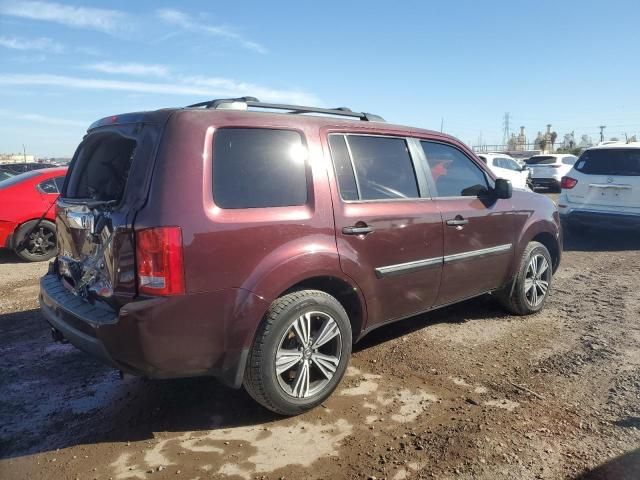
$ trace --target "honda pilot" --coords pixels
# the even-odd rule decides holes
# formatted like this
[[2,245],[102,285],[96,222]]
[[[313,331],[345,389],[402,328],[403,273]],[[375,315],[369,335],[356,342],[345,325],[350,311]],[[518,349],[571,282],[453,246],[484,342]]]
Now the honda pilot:
[[56,339],[64,339],[123,372],[153,378],[213,376],[235,389],[243,386],[255,400],[276,413],[293,415],[315,407],[331,394],[345,373],[353,344],[378,327],[479,295],[492,293],[508,311],[521,316],[538,312],[546,303],[554,272],[560,263],[562,239],[557,209],[549,198],[527,191],[514,191],[508,180],[498,179],[466,145],[446,134],[385,123],[380,117],[343,108],[331,109],[264,103],[250,97],[209,101],[187,107],[111,116],[92,124],[74,155],[55,209],[59,252],[41,282],[40,305]]

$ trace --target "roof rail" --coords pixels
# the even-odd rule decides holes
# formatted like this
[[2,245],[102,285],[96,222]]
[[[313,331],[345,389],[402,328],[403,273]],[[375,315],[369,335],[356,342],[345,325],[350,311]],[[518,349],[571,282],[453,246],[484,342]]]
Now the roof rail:
[[221,109],[246,110],[250,107],[255,108],[261,108],[275,110],[286,110],[289,114],[317,113],[355,118],[365,121],[371,121],[384,122],[383,118],[375,114],[360,112],[355,112],[346,107],[330,108],[323,108],[295,105],[260,102],[256,97],[240,97],[239,98],[217,99],[198,103],[186,106],[189,108],[194,108],[203,107],[207,109]]

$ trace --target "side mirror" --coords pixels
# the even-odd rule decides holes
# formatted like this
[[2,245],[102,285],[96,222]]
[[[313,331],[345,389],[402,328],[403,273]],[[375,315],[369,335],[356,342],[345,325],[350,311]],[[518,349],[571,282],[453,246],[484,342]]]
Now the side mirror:
[[499,178],[495,180],[494,194],[496,198],[501,199],[508,199],[512,198],[513,188],[510,180]]
[[522,171],[526,171],[530,169],[528,167],[526,164],[522,165],[521,170]]

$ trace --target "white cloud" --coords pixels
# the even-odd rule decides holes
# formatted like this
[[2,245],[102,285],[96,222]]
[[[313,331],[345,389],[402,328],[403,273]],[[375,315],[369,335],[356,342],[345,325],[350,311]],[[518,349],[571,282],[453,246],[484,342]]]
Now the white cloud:
[[267,53],[267,49],[263,46],[255,42],[248,40],[241,35],[225,26],[221,26],[209,25],[200,21],[195,20],[187,14],[181,11],[173,9],[161,9],[156,12],[158,17],[167,23],[180,27],[185,30],[202,33],[209,35],[236,41],[243,47],[263,54]]
[[50,117],[37,114],[22,113],[14,112],[8,110],[0,109],[0,116],[13,119],[39,123],[50,125],[59,126],[82,127],[88,127],[91,123],[89,122],[78,121],[65,118]]
[[36,38],[26,38],[16,37],[0,36],[0,46],[3,47],[16,50],[25,51],[33,50],[59,54],[64,52],[65,48],[62,44],[56,42],[49,38],[42,37]]
[[97,8],[72,6],[58,3],[24,0],[25,1],[7,0],[0,3],[0,14],[22,18],[53,22],[76,28],[85,28],[104,32],[110,34],[115,34],[125,29],[128,24],[128,16],[122,11]]
[[168,67],[161,65],[130,63],[101,62],[85,66],[86,70],[87,69],[110,74],[119,74],[139,76],[149,76],[164,77],[168,76],[169,72]]
[[38,75],[12,74],[0,74],[0,85],[39,86],[100,90],[122,91],[153,94],[191,96],[197,96],[205,100],[220,97],[233,97],[249,95],[256,96],[262,101],[281,102],[308,105],[320,104],[318,98],[311,94],[298,90],[288,90],[274,89],[255,84],[220,78],[186,77],[169,83],[128,81],[94,78],[84,78],[56,75],[42,74]]

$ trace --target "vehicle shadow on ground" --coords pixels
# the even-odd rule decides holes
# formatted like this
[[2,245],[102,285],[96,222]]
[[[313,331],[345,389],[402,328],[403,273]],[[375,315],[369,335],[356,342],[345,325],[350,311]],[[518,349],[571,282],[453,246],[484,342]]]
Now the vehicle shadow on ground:
[[[231,389],[210,378],[167,380],[147,380],[133,377],[120,380],[118,373],[68,344],[53,343],[47,325],[37,309],[0,315],[0,330],[7,333],[0,336],[0,391],[4,392],[0,405],[0,459],[47,452],[83,444],[148,440],[154,438],[154,432],[175,432],[216,430],[270,423],[282,418],[257,405],[244,390]],[[379,328],[356,346],[357,352],[436,323],[447,322],[464,322],[470,320],[506,316],[494,300],[487,296]]]
[[640,478],[640,448],[616,458],[589,471],[575,478],[575,480],[636,480]]
[[593,229],[589,229],[579,233],[565,232],[564,247],[564,251],[590,252],[601,251],[610,251],[614,252],[640,250],[640,234],[636,231],[622,231],[614,232],[605,229],[599,230]]
[[0,315],[0,393],[0,459],[53,451],[83,444],[148,440],[154,438],[154,432],[179,432],[221,429],[268,423],[281,418],[258,406],[244,390],[234,390],[226,387],[211,378],[167,380],[149,380],[131,377],[121,380],[116,370],[102,364],[69,344],[54,343],[51,339],[49,328],[37,309]]
[[380,327],[370,333],[354,346],[354,351],[360,351],[409,334],[426,327],[440,323],[463,323],[467,321],[502,318],[506,318],[510,316],[491,295],[485,295],[463,302],[439,309]]
[[18,257],[13,251],[8,249],[0,248],[0,264],[7,264],[28,263]]

